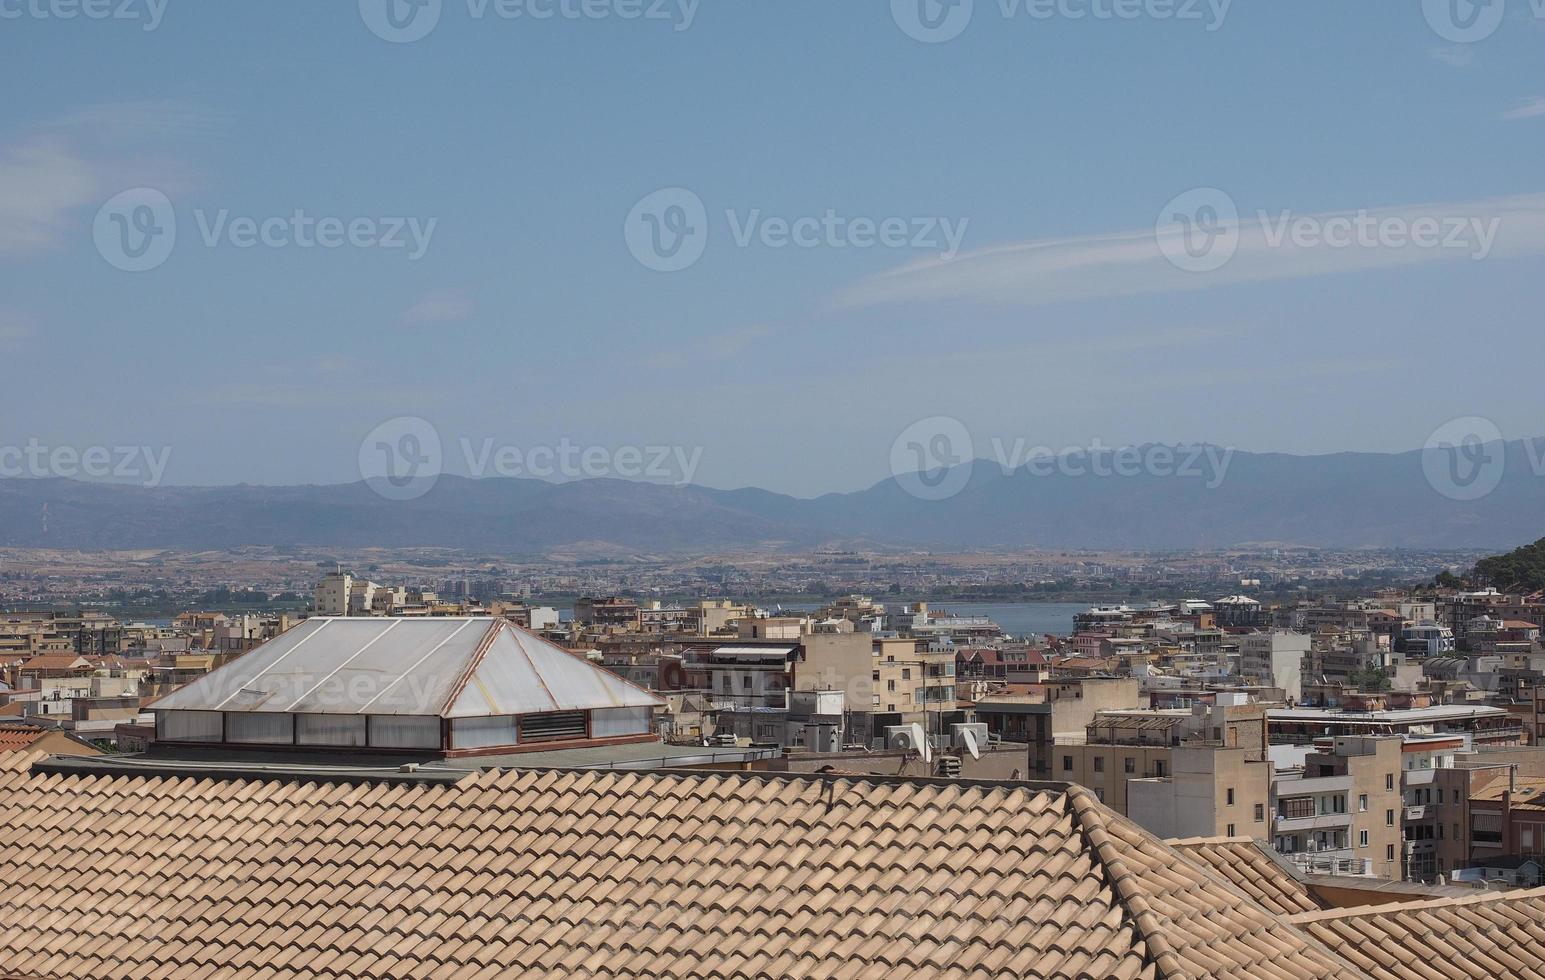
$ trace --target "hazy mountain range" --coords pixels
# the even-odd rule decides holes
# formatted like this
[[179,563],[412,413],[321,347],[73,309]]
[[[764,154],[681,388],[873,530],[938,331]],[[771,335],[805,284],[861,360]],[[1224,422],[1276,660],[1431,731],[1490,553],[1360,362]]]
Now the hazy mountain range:
[[[858,492],[802,499],[757,489],[724,490],[603,480],[555,484],[534,480],[443,477],[425,497],[403,503],[380,498],[363,483],[326,486],[132,487],[50,479],[0,479],[0,546],[99,549],[162,548],[204,550],[256,545],[347,547],[441,546],[491,552],[528,553],[573,545],[650,552],[714,552],[751,548],[865,544],[936,549],[1081,548],[1120,550],[1219,548],[1257,542],[1326,547],[1507,548],[1536,536],[1545,524],[1545,484],[1536,443],[1505,446],[1506,471],[1495,491],[1473,501],[1458,501],[1439,493],[1424,472],[1424,452],[1306,456],[1213,452],[1193,459],[1194,475],[1070,476],[1049,465],[1006,471],[997,461],[977,460],[959,492],[945,500],[919,500],[890,479]],[[1175,448],[1172,469],[1178,470],[1199,448]],[[1087,468],[1092,460],[1078,453],[1068,469]]]

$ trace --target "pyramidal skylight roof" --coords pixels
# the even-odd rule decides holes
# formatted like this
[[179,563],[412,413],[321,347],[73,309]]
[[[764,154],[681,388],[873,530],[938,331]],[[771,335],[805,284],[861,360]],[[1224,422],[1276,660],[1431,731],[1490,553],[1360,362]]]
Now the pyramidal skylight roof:
[[171,710],[313,714],[422,715],[457,718],[623,707],[654,707],[665,703],[653,694],[501,618],[313,618],[152,704],[152,710]]

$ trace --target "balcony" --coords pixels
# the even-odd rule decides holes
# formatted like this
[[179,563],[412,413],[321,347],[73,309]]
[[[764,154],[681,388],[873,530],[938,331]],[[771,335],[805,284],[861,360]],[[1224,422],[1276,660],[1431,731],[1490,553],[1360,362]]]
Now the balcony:
[[1353,778],[1349,775],[1296,778],[1279,778],[1276,788],[1276,793],[1279,797],[1284,798],[1336,793],[1349,794],[1353,787]]
[[1339,858],[1327,852],[1315,853],[1300,852],[1289,855],[1292,862],[1300,871],[1310,874],[1353,876],[1365,877],[1373,874],[1371,859]]
[[1353,813],[1328,813],[1297,817],[1277,816],[1275,824],[1275,833],[1295,833],[1348,828],[1352,821]]

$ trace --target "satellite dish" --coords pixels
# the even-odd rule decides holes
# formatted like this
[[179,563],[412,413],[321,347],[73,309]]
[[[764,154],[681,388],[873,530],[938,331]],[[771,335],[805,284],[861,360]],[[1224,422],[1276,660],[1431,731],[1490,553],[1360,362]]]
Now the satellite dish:
[[973,731],[967,728],[962,728],[961,732],[963,740],[967,749],[970,753],[973,759],[980,759],[980,752],[976,737]]
[[912,736],[915,744],[920,750],[924,763],[931,763],[932,754],[930,745],[921,725],[914,723],[911,726]]

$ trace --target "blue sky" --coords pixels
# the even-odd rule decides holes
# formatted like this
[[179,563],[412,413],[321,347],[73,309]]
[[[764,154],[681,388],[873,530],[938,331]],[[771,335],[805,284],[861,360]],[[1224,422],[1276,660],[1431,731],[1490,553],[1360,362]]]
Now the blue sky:
[[[977,0],[968,26],[946,44],[912,39],[886,2],[704,0],[686,17],[675,1],[657,8],[674,19],[602,17],[504,18],[470,0],[446,0],[432,33],[408,44],[376,37],[354,2],[222,4],[169,0],[151,31],[149,0],[127,0],[133,20],[60,18],[46,0],[0,0],[0,58],[8,85],[0,126],[0,444],[170,446],[169,483],[277,483],[353,481],[365,433],[396,416],[427,418],[446,442],[447,470],[463,470],[458,444],[701,447],[697,482],[811,494],[862,487],[888,476],[893,440],[919,418],[959,418],[983,457],[992,438],[1052,447],[1202,440],[1258,451],[1408,450],[1454,416],[1488,417],[1510,438],[1545,434],[1538,388],[1545,261],[1545,21],[1519,0],[1484,41],[1450,43],[1417,4],[1235,2],[1219,25],[1191,20],[1005,17],[1001,0]],[[1352,215],[1366,208],[1383,222],[1474,221],[1499,233],[1484,261],[1461,249],[1287,248],[1265,242],[1256,214]],[[1166,267],[1152,233],[1166,203],[1192,188],[1219,188],[1244,216],[1239,254],[1218,271]],[[224,229],[208,246],[200,223],[293,216],[433,227],[423,248],[238,246]],[[121,192],[145,186],[164,193],[176,212],[177,244],[162,264],[144,273],[115,269],[93,238],[99,209]],[[686,188],[703,204],[708,236],[700,259],[678,272],[645,268],[623,231],[636,203],[663,188]],[[865,247],[822,231],[811,247],[779,246],[776,223],[830,213],[839,221],[903,222],[906,244]],[[963,230],[958,254],[941,259],[935,218]]]

